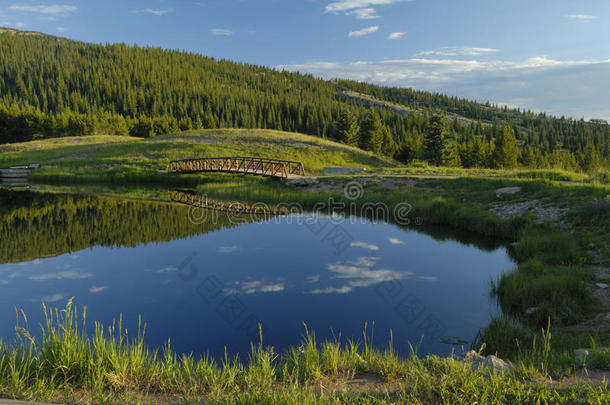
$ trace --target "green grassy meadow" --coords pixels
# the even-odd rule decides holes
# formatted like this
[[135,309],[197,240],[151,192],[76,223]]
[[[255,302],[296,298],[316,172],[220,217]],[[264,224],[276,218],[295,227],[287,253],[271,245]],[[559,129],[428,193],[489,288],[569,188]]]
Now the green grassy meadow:
[[40,163],[47,167],[66,169],[91,168],[100,169],[111,169],[120,166],[130,166],[144,169],[161,170],[165,169],[169,161],[196,157],[243,156],[253,156],[302,161],[309,173],[319,174],[325,166],[350,166],[372,168],[398,167],[397,163],[388,158],[376,156],[371,153],[341,144],[311,136],[270,130],[250,130],[222,129],[220,130],[194,130],[171,135],[143,139],[134,137],[102,135],[53,139],[6,145],[0,145],[0,167],[16,166],[31,163]]

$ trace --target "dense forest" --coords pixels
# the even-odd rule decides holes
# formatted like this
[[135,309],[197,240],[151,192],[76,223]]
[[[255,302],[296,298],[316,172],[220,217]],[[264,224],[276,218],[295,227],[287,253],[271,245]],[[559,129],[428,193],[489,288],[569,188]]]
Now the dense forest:
[[172,204],[156,203],[67,194],[44,194],[26,191],[3,191],[0,195],[0,263],[21,262],[38,258],[69,253],[96,246],[113,247],[134,247],[140,244],[168,241],[201,234],[234,226],[226,215],[219,215],[212,221],[196,224],[189,220],[188,207]]
[[[608,164],[610,153],[610,127],[603,122],[584,122],[501,108],[460,99],[408,89],[383,87],[343,80],[329,82],[306,75],[210,58],[186,52],[125,45],[96,45],[43,35],[17,35],[13,33],[0,33],[0,143],[18,142],[49,137],[73,136],[97,133],[147,137],[189,129],[226,127],[279,129],[330,138],[405,161],[426,160],[433,164],[469,167],[554,167],[575,170],[593,171]],[[388,108],[344,97],[341,90],[346,88],[416,109],[412,114],[401,115]],[[468,125],[462,121],[439,118],[448,113],[457,114],[472,120]]]

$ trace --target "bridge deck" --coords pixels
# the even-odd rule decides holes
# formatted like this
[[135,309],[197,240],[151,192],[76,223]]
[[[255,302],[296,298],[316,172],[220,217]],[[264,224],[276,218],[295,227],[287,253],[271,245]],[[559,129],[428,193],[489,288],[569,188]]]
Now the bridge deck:
[[177,190],[169,193],[170,200],[176,202],[192,206],[198,208],[203,208],[211,210],[223,211],[238,214],[269,215],[288,214],[290,213],[287,208],[283,207],[278,208],[266,205],[267,204],[252,204],[237,202],[227,202],[208,199],[206,196],[199,196],[191,192]]
[[301,162],[266,158],[252,157],[213,157],[211,158],[203,158],[179,160],[170,162],[168,166],[168,172],[175,173],[217,172],[238,173],[277,177],[285,179],[292,176],[305,176],[304,166]]

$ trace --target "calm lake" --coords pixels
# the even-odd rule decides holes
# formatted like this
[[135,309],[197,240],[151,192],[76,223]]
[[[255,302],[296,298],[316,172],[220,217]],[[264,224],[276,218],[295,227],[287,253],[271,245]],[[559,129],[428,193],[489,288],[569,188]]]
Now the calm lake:
[[495,298],[490,297],[490,281],[514,266],[505,247],[492,241],[482,241],[444,229],[421,227],[407,228],[353,217],[347,219],[291,215],[256,222],[227,217],[223,212],[194,224],[189,218],[189,208],[175,204],[153,203],[90,196],[1,191],[0,223],[0,335],[6,343],[14,336],[15,308],[24,310],[33,333],[43,320],[41,302],[61,309],[72,296],[79,309],[86,305],[89,331],[95,320],[107,325],[121,316],[130,336],[137,333],[139,315],[146,324],[146,342],[152,347],[161,347],[171,338],[171,348],[180,353],[223,355],[225,350],[247,356],[250,342],[258,339],[257,324],[262,324],[265,344],[280,350],[299,344],[307,324],[319,341],[327,338],[362,339],[365,325],[375,344],[382,347],[388,344],[392,330],[395,349],[408,355],[410,341],[421,353],[447,354],[453,349],[460,350],[460,342],[466,346],[499,310]]

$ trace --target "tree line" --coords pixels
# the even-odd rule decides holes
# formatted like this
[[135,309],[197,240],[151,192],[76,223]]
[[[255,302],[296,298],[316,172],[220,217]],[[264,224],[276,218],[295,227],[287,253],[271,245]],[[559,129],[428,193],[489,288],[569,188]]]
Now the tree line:
[[[0,143],[19,142],[42,138],[94,134],[108,134],[147,137],[190,129],[209,128],[261,128],[298,132],[337,140],[403,161],[427,160],[432,163],[468,167],[557,167],[574,170],[591,170],[608,164],[610,144],[610,128],[603,122],[590,123],[501,108],[414,90],[383,87],[343,80],[325,81],[312,76],[206,57],[186,52],[121,44],[101,45],[82,43],[54,37],[0,34]],[[382,106],[376,106],[343,97],[340,91],[343,87],[372,95],[378,98],[416,108],[418,112],[402,115]],[[515,138],[517,159],[498,160],[508,132]],[[473,120],[469,123],[439,118],[448,113],[457,113]]]
[[4,191],[0,196],[0,263],[20,262],[78,251],[95,246],[114,247],[132,247],[153,242],[162,242],[194,236],[233,226],[226,216],[219,216],[217,221],[195,224],[188,220],[188,207],[175,204],[156,203],[89,196],[66,194],[46,194],[27,191]]

